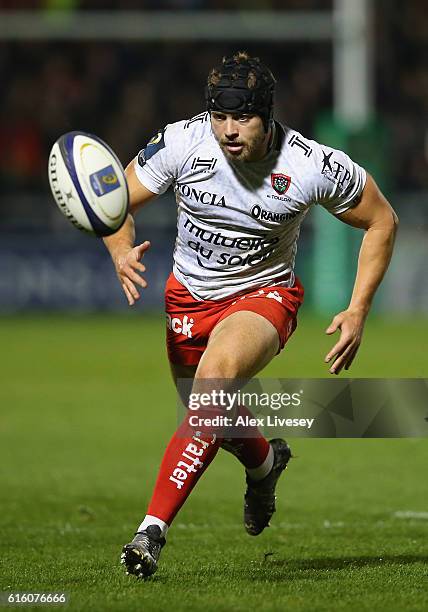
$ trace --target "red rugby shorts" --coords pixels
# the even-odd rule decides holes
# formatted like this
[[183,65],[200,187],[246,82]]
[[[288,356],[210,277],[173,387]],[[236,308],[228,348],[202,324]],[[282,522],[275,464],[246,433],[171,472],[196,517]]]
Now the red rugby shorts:
[[210,334],[217,323],[233,313],[239,311],[252,311],[264,317],[274,325],[278,332],[280,343],[279,352],[297,327],[297,312],[303,301],[304,289],[297,277],[292,288],[276,286],[260,288],[219,300],[195,300],[184,286],[171,273],[167,281],[165,289],[165,306],[167,322],[167,344],[168,356],[171,363],[190,366],[198,364],[206,348]]

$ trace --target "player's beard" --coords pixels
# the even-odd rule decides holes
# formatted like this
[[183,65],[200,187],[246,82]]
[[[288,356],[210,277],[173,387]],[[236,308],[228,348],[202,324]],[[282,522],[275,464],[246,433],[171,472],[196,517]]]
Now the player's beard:
[[[256,161],[260,159],[265,155],[266,151],[263,145],[264,145],[266,137],[265,132],[255,135],[251,140],[247,141],[238,138],[236,141],[225,140],[221,139],[219,143],[221,148],[228,160],[233,161],[247,162],[250,161]],[[228,150],[226,146],[228,144],[239,144],[243,145],[242,151],[239,153],[234,153]]]

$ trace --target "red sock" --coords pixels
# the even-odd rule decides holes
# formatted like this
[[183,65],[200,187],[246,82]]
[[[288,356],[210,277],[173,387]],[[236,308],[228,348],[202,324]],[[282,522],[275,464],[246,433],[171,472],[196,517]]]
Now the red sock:
[[[268,454],[270,446],[267,440],[256,426],[241,427],[245,433],[245,437],[239,437],[239,431],[236,431],[237,436],[223,441],[222,448],[235,455],[245,468],[251,469],[260,466],[264,461]],[[254,418],[254,415],[244,406],[239,406],[236,416],[240,416]]]
[[172,437],[164,454],[151,500],[146,514],[158,517],[169,525],[188,497],[198,480],[214,458],[222,442],[221,438],[209,433],[195,432],[189,424],[187,417]]

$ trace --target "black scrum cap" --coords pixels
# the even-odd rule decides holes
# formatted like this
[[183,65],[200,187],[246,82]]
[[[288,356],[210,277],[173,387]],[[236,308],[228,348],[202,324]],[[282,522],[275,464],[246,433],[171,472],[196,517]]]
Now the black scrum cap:
[[209,82],[205,90],[207,110],[228,113],[243,113],[261,115],[266,133],[273,116],[273,103],[275,80],[270,70],[257,59],[238,55],[233,57],[224,58],[221,66],[213,71],[217,77],[215,84]]

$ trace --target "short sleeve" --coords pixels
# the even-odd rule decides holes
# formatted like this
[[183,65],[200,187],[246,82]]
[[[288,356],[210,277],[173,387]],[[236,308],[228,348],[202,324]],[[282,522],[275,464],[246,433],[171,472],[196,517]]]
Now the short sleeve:
[[146,145],[138,154],[135,161],[135,170],[137,177],[144,186],[152,192],[156,194],[160,194],[164,193],[177,177],[178,172],[177,165],[173,143],[173,126],[166,126],[165,128],[157,132]]
[[313,192],[313,203],[320,204],[333,214],[340,214],[359,203],[366,181],[366,171],[343,152],[317,143],[313,151],[313,161],[315,165]]

